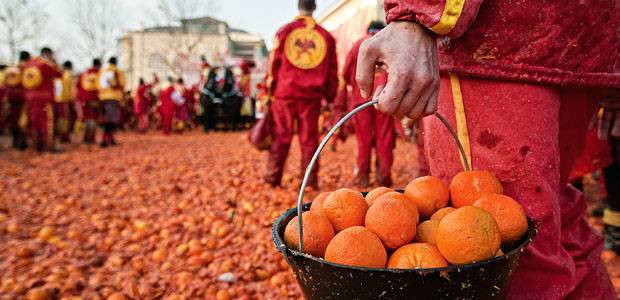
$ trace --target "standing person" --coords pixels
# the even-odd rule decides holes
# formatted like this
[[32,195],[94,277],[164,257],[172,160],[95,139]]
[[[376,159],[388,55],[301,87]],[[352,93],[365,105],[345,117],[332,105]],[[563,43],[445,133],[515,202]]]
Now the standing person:
[[191,89],[187,89],[185,86],[182,78],[178,78],[176,83],[175,90],[180,97],[176,97],[175,103],[176,107],[174,114],[174,118],[176,121],[173,127],[176,132],[184,132],[186,124],[189,114],[189,104],[192,93]]
[[116,145],[117,143],[114,138],[114,133],[116,128],[120,121],[120,102],[124,96],[125,77],[123,71],[117,69],[117,57],[111,57],[107,68],[100,72],[97,80],[98,88],[98,96],[101,101],[103,109],[103,121],[104,133],[101,145],[102,147],[106,147],[109,145]]
[[[271,108],[274,124],[274,139],[269,154],[265,176],[265,181],[272,186],[279,186],[290,145],[294,132],[294,121],[298,120],[298,125],[302,152],[301,173],[305,170],[318,146],[318,121],[323,97],[329,103],[333,103],[338,88],[336,45],[334,38],[324,28],[317,24],[312,15],[316,7],[315,0],[299,0],[298,5],[300,15],[280,29],[276,35],[273,49],[270,54],[266,84],[267,94],[274,99]],[[309,178],[308,186],[318,188],[318,162]]]
[[90,144],[95,143],[96,129],[101,113],[101,105],[98,97],[97,82],[98,74],[101,68],[101,61],[98,59],[94,59],[92,65],[89,69],[78,76],[76,87],[77,91],[77,99],[79,103],[76,107],[78,110],[78,116],[85,124],[84,142]]
[[73,82],[72,64],[70,61],[66,61],[63,65],[63,73],[61,79],[57,79],[55,82],[56,86],[55,94],[56,106],[56,110],[58,114],[57,123],[57,129],[61,143],[65,143],[70,142],[71,118],[71,105],[73,105],[75,93]]
[[41,50],[40,56],[29,61],[25,64],[22,76],[22,84],[25,89],[24,94],[28,108],[28,114],[29,126],[31,137],[36,148],[40,152],[46,150],[51,152],[55,151],[54,138],[54,113],[53,109],[54,97],[54,79],[62,77],[62,72],[55,60],[51,49],[46,47]]
[[[9,107],[9,114],[7,120],[8,127],[10,128],[13,140],[13,148],[24,150],[27,146],[27,121],[28,110],[25,103],[24,90],[22,83],[22,73],[25,65],[30,59],[30,54],[23,50],[20,54],[18,65],[7,67],[5,71],[5,85]],[[24,120],[24,124],[20,124],[20,119]]]
[[139,86],[136,92],[136,96],[134,102],[134,114],[138,120],[138,131],[143,133],[147,133],[149,120],[148,115],[150,107],[152,100],[151,94],[151,90],[154,85],[158,83],[158,78],[156,74],[153,74],[153,82],[149,84],[146,84],[143,78],[139,78]]
[[[373,107],[369,107],[359,112],[353,116],[353,123],[355,134],[357,141],[357,168],[354,180],[354,185],[361,187],[368,187],[371,155],[373,145],[375,146],[376,152],[377,167],[376,174],[376,184],[382,186],[392,186],[391,169],[393,161],[393,151],[395,139],[395,132],[394,119],[389,115],[384,114]],[[359,50],[362,43],[373,36],[385,27],[385,23],[376,21],[370,24],[368,28],[368,34],[355,43],[347,56],[343,72],[343,76],[346,84],[352,86],[351,100],[353,107],[357,107],[368,101],[360,96],[359,88],[355,79]],[[374,86],[385,85],[387,78],[387,74],[383,71],[379,69],[375,71]]]
[[[163,132],[166,135],[170,134],[172,126],[172,122],[175,114],[177,105],[173,99],[173,97],[179,96],[175,89],[174,79],[169,76],[165,86],[161,89],[159,94],[160,104],[159,110],[162,118],[162,122]],[[176,96],[172,95],[176,93]]]
[[[491,171],[501,180],[506,194],[517,200],[537,225],[538,233],[532,244],[526,248],[508,294],[509,299],[617,299],[600,256],[603,243],[602,235],[592,228],[584,217],[586,206],[584,195],[567,184],[570,171],[583,150],[586,130],[598,104],[604,108],[599,129],[600,138],[620,135],[620,68],[620,40],[616,32],[620,25],[620,11],[615,0],[590,0],[585,8],[580,0],[556,0],[516,5],[510,1],[449,1],[439,2],[416,0],[385,0],[387,27],[361,46],[356,78],[364,98],[372,96],[375,65],[379,65],[388,72],[388,84],[377,89],[378,109],[397,117],[407,116],[415,119],[439,111],[456,128],[473,169]],[[430,172],[448,182],[461,169],[458,151],[445,128],[435,117],[424,118],[425,144]]]

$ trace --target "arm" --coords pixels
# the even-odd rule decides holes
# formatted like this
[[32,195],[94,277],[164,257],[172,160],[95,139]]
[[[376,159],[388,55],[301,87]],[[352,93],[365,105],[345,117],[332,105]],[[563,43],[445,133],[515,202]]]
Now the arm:
[[339,84],[338,73],[337,53],[336,52],[335,40],[330,36],[329,40],[328,53],[328,75],[326,85],[326,92],[325,97],[328,103],[333,103],[337,93]]
[[282,63],[280,59],[283,49],[280,44],[280,31],[275,36],[273,45],[274,49],[269,53],[269,61],[268,65],[267,74],[265,78],[265,86],[266,94],[270,97],[272,97],[278,80],[278,72]]
[[445,35],[452,38],[456,38],[462,35],[473,22],[483,1],[483,0],[403,0],[384,0],[387,22],[396,21],[414,21],[419,23],[440,35]]

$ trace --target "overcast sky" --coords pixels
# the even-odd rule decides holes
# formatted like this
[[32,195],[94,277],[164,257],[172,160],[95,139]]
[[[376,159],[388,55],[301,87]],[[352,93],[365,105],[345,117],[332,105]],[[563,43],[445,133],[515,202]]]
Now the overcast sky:
[[[228,22],[230,26],[263,36],[269,48],[271,46],[273,37],[279,27],[293,19],[297,14],[297,0],[219,0],[219,8],[214,17]],[[67,46],[67,39],[79,35],[75,32],[75,26],[71,20],[69,0],[40,0],[43,5],[42,9],[49,15],[48,23],[36,46],[48,45],[57,50],[58,60],[71,59]],[[152,15],[157,12],[157,0],[119,0],[118,15],[123,18],[122,27],[128,30],[135,30],[139,28],[141,22],[144,22],[147,27],[154,24]],[[337,0],[317,0],[317,10],[314,17],[316,17]],[[0,61],[8,61],[8,53],[4,46],[0,51]],[[109,1],[107,0],[91,0],[95,1]],[[34,48],[34,45],[26,48]]]

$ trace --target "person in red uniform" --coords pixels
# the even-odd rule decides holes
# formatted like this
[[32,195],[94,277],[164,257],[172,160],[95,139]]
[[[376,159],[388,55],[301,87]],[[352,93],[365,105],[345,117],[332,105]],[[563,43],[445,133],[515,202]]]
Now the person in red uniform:
[[175,98],[179,96],[178,92],[176,91],[174,81],[172,77],[169,77],[167,81],[167,86],[163,87],[159,93],[160,105],[159,109],[162,119],[163,134],[169,135],[172,127],[172,123],[176,110],[177,106],[173,97]]
[[[519,202],[537,225],[538,233],[532,244],[526,248],[508,293],[508,299],[617,299],[600,256],[603,243],[602,235],[590,226],[584,217],[586,206],[584,195],[567,184],[570,171],[583,150],[586,130],[598,104],[604,108],[599,136],[620,135],[620,39],[617,34],[620,23],[620,11],[615,0],[593,0],[586,3],[578,0],[554,0],[543,2],[486,1],[476,0],[469,1],[385,0],[387,27],[361,46],[356,78],[364,98],[372,96],[375,66],[379,65],[388,72],[388,83],[375,92],[380,110],[396,117],[408,116],[415,119],[439,111],[456,129],[473,169],[491,171],[502,181],[505,193]],[[457,172],[462,171],[458,150],[446,128],[434,117],[424,118],[425,146],[431,174],[438,176],[448,183]]]
[[152,100],[151,95],[151,90],[154,85],[158,83],[159,80],[156,74],[153,74],[153,80],[150,84],[146,84],[143,78],[139,78],[139,86],[136,92],[136,96],[134,102],[134,114],[138,121],[138,132],[146,133],[148,129],[148,125],[149,121],[148,116],[150,105]]
[[28,116],[30,133],[33,143],[38,151],[48,150],[49,151],[55,151],[54,142],[54,113],[53,109],[54,97],[54,79],[62,77],[62,72],[54,59],[53,52],[47,47],[41,50],[40,56],[29,61],[25,64],[22,75],[22,84],[24,88],[24,95],[28,108]]
[[13,148],[24,150],[27,146],[27,128],[24,126],[20,126],[20,118],[27,119],[27,107],[25,106],[24,89],[22,85],[22,74],[24,66],[30,59],[30,54],[23,50],[20,54],[19,63],[15,66],[10,66],[5,69],[5,85],[9,108],[9,113],[6,121],[9,128],[10,128],[13,139]]
[[[373,145],[376,147],[376,156],[378,169],[376,171],[376,183],[381,186],[392,186],[391,173],[391,169],[393,161],[393,150],[395,139],[395,133],[394,120],[390,115],[386,115],[374,108],[370,107],[359,112],[353,116],[353,124],[356,135],[357,143],[357,167],[354,182],[356,186],[364,187],[368,186],[369,180],[371,153]],[[346,59],[343,74],[346,84],[352,86],[352,92],[350,97],[350,101],[355,108],[368,101],[361,97],[359,89],[355,80],[359,48],[362,43],[377,33],[385,27],[384,23],[375,21],[370,24],[368,30],[368,34],[353,45]],[[375,86],[384,85],[387,79],[387,74],[381,70],[377,70],[374,79]]]
[[189,100],[192,96],[192,92],[191,89],[187,89],[182,78],[178,78],[175,85],[175,90],[178,96],[177,96],[175,104],[176,106],[174,114],[175,123],[173,126],[175,131],[181,133],[185,130],[186,124],[188,118],[189,112]]
[[91,67],[84,72],[79,74],[76,85],[77,94],[76,96],[79,103],[77,107],[81,109],[80,118],[85,124],[84,142],[90,144],[95,143],[96,128],[100,118],[101,112],[97,88],[97,80],[98,74],[101,68],[101,61],[98,59],[94,59]]
[[[338,84],[336,47],[334,38],[311,17],[316,7],[314,0],[300,0],[298,5],[300,14],[294,21],[282,27],[276,35],[273,49],[270,54],[266,84],[267,94],[273,97],[271,108],[274,125],[274,139],[270,149],[265,176],[265,181],[273,186],[280,185],[285,163],[294,131],[294,123],[297,119],[302,152],[302,161],[301,168],[302,174],[311,161],[312,157],[318,146],[318,122],[321,106],[321,99],[326,99],[328,103],[332,103],[336,95]],[[308,186],[316,188],[318,184],[318,162],[309,178]]]

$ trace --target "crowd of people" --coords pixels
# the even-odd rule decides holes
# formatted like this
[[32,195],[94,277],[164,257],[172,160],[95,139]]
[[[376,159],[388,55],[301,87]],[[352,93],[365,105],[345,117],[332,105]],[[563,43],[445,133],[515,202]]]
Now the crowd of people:
[[[144,133],[151,129],[162,129],[166,135],[202,125],[205,131],[236,130],[245,126],[241,115],[248,116],[253,115],[253,103],[251,99],[250,72],[254,64],[250,61],[244,61],[238,66],[239,74],[233,74],[231,66],[217,65],[212,68],[203,56],[201,81],[189,87],[185,85],[181,76],[177,78],[169,77],[161,83],[156,73],[149,84],[142,77],[134,94],[127,89],[124,72],[117,67],[117,58],[111,56],[104,67],[100,59],[94,59],[90,68],[79,74],[74,73],[72,62],[57,63],[52,50],[46,47],[42,49],[39,56],[32,58],[28,52],[21,51],[18,64],[0,67],[0,134],[8,130],[12,136],[14,148],[23,150],[31,145],[39,151],[57,152],[56,141],[66,143],[71,141],[71,136],[80,136],[85,143],[92,144],[99,142],[101,147],[116,145],[115,132],[119,130],[134,130]],[[98,135],[97,128],[101,128],[102,133]]]

